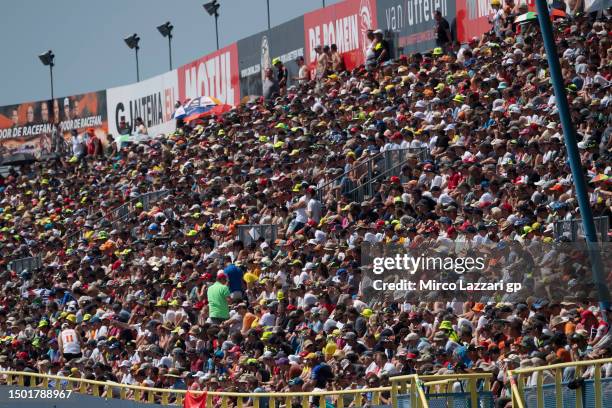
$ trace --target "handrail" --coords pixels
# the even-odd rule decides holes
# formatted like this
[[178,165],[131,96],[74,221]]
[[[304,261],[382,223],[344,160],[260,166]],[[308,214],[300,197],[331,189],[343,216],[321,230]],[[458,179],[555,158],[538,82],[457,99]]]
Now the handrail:
[[[206,393],[208,398],[214,397],[243,399],[254,398],[258,401],[262,398],[268,398],[272,400],[286,400],[290,398],[299,398],[306,402],[313,397],[323,397],[321,401],[325,401],[325,397],[335,397],[353,395],[354,402],[362,398],[364,394],[372,394],[373,402],[378,403],[381,393],[391,391],[391,386],[384,387],[321,391],[313,392],[268,392],[258,393],[211,391],[205,390],[197,391],[193,390],[169,389],[123,384],[109,381],[105,382],[101,381],[45,374],[13,371],[0,371],[0,378],[6,377],[6,385],[14,385],[16,378],[18,386],[23,386],[25,377],[41,379],[43,382],[33,381],[33,387],[48,386],[50,380],[56,380],[55,388],[61,387],[60,382],[64,382],[80,393],[86,393],[87,386],[94,386],[92,392],[94,396],[101,396],[100,387],[107,392],[106,398],[113,398],[112,394],[108,395],[111,388],[121,389],[119,399],[126,399],[127,390],[134,391],[135,399],[153,403],[156,395],[160,395],[162,403],[170,404],[170,396],[174,396],[176,403],[181,404],[187,392],[197,395]],[[426,404],[422,408],[428,408]]]
[[[544,371],[554,371],[555,375],[555,386],[556,406],[559,407],[563,405],[563,393],[561,392],[562,382],[561,370],[566,368],[575,367],[574,377],[579,378],[582,374],[583,368],[593,366],[595,367],[593,379],[595,406],[600,407],[603,400],[601,380],[601,366],[605,364],[612,363],[612,358],[605,359],[589,360],[555,364],[546,366],[522,368],[507,371],[511,387],[511,394],[513,402],[513,406],[519,408],[525,408],[524,391],[525,386],[524,381],[527,377],[534,373],[539,373],[536,383],[536,398],[538,402],[538,406],[542,406],[543,402],[543,377],[541,373]],[[583,389],[576,389],[576,399],[577,403],[581,403]],[[518,377],[515,381],[514,375]]]
[[[454,379],[488,379],[493,375],[490,373],[458,373],[456,374],[440,374],[418,375],[419,379],[425,382],[431,380],[431,381],[447,379],[449,380]],[[400,376],[390,377],[390,382],[399,381],[404,381],[409,380],[415,378],[415,374],[408,375]]]
[[516,382],[514,378],[512,370],[508,370],[507,375],[509,376],[511,388],[512,404],[513,407],[520,408],[524,408],[524,404]]
[[456,380],[454,379],[444,379],[446,380],[441,380],[424,382],[423,385],[424,386],[428,387],[436,385],[444,385],[450,383],[448,382],[453,382]]
[[421,407],[424,408],[428,408],[429,406],[428,401],[423,389],[423,382],[419,379],[418,374],[415,379],[416,387],[420,402]]
[[[17,273],[21,273],[22,271],[27,269],[29,270],[41,267],[42,265],[42,257],[39,253],[38,255],[20,258],[9,261],[7,267]],[[29,263],[28,267],[24,268],[23,267],[19,270],[14,269],[15,264],[22,264],[27,261]]]
[[383,178],[394,171],[395,169],[400,168],[409,160],[408,158],[404,159],[404,160],[388,169],[387,169],[376,176],[370,179],[366,182],[359,185],[351,190],[347,193],[345,194],[349,195],[352,194],[365,186],[374,184],[377,181],[382,177]]
[[324,195],[324,191],[331,185],[342,179],[362,166],[371,163],[376,159],[383,155],[385,152],[378,152],[378,153],[364,161],[359,163],[355,166],[351,167],[351,169],[334,178],[321,186],[317,188],[321,195],[320,199],[322,199]]
[[512,370],[513,373],[518,374],[526,374],[530,373],[563,368],[580,366],[580,367],[597,365],[598,364],[603,364],[612,363],[612,358],[604,358],[606,359],[589,360],[577,361],[573,362],[561,363],[545,366],[521,368]]
[[[569,220],[558,220],[553,223],[553,228],[554,238],[558,239],[566,233],[570,233],[570,239],[574,242],[579,242],[579,238],[584,239],[584,231],[581,232],[582,229],[581,218],[573,218]],[[597,236],[601,243],[609,242],[608,235],[608,231],[610,230],[609,219],[607,216],[592,217],[597,230]]]
[[[61,381],[82,383],[104,387],[109,386],[149,392],[186,394],[188,390],[162,388],[148,387],[117,383],[118,382],[92,380],[81,378],[67,377],[55,375],[36,373],[12,371],[0,371],[0,376],[19,376],[41,378],[52,379]],[[321,391],[305,392],[279,392],[255,393],[257,397],[272,398],[277,398],[289,396],[291,397],[308,396],[310,397],[315,396],[344,395],[358,393],[381,392],[390,391],[391,387],[386,387],[368,388],[358,389]],[[198,391],[191,391],[190,389],[189,393],[200,394],[205,392],[209,395],[216,396],[241,397],[252,397],[254,393],[231,392],[219,391],[208,391],[204,390]]]
[[[137,197],[131,199],[119,205],[108,212],[108,214],[115,218],[115,213],[122,207],[128,205],[134,204],[140,201],[145,195],[153,193],[168,192],[172,189],[161,189],[158,190],[147,192],[141,194]],[[66,242],[70,244],[71,240],[82,231],[78,230],[72,233],[65,238]],[[103,216],[96,219],[93,224],[95,224],[107,217]]]
[[[424,408],[429,405],[423,405],[421,401],[421,392],[425,395],[424,391],[422,387],[432,381],[446,382],[459,381],[468,381],[470,392],[470,397],[472,401],[472,406],[477,406],[478,396],[476,385],[479,380],[491,380],[492,373],[470,373],[462,374],[458,373],[456,374],[416,375],[416,374],[392,377],[390,379],[392,391],[392,396],[398,394],[398,389],[400,393],[407,393],[406,384],[410,383],[411,406],[416,406],[420,403]],[[485,381],[485,390],[489,389],[489,383]],[[394,408],[398,407],[395,403]]]
[[[326,397],[337,398],[339,408],[343,408],[344,396],[351,396],[356,406],[363,406],[362,398],[367,394],[371,394],[372,403],[378,406],[382,393],[389,392],[395,408],[398,394],[409,394],[414,407],[428,408],[427,395],[423,387],[427,381],[469,381],[472,394],[472,401],[477,401],[476,385],[478,380],[486,380],[491,377],[491,373],[472,373],[470,374],[416,375],[416,374],[400,376],[390,378],[391,385],[384,387],[318,391],[314,392],[265,392],[259,393],[212,391],[205,390],[188,392],[198,395],[206,392],[208,398],[219,397],[223,399],[223,407],[228,402],[226,398],[237,398],[240,402],[246,398],[255,399],[256,408],[261,398],[268,398],[272,400],[287,401],[292,398],[300,398],[303,406],[308,405],[308,400],[314,397],[321,397],[320,408],[324,407]],[[0,380],[1,384],[25,386],[24,378],[30,378],[30,387],[48,387],[51,380],[55,381],[54,387],[58,389],[66,386],[79,393],[101,396],[106,392],[106,398],[129,399],[152,403],[159,400],[163,404],[181,404],[188,390],[156,388],[137,385],[131,385],[108,381],[101,381],[47,374],[12,371],[0,371]]]

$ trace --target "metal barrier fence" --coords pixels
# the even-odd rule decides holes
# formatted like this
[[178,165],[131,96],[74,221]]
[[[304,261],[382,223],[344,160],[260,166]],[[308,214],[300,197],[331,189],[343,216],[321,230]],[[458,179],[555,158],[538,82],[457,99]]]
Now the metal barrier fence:
[[[474,373],[471,374],[412,375],[406,376],[391,377],[391,396],[393,408],[444,407],[456,407],[493,408],[493,398],[490,388],[491,373]],[[460,388],[462,392],[453,392],[456,385]]]
[[[547,408],[551,407],[560,408],[572,407],[585,408],[599,408],[612,406],[612,378],[602,378],[602,366],[606,364],[612,364],[612,358],[596,360],[574,362],[538,367],[513,370],[508,371],[508,375],[511,379],[513,407],[520,408]],[[589,370],[591,378],[585,379],[583,383],[573,383],[579,386],[570,388],[568,378],[573,378],[580,381],[586,370]]]
[[[396,169],[398,166],[398,164],[402,164],[406,162],[408,158],[414,156],[418,162],[423,162],[429,158],[429,149],[424,147],[420,148],[410,148],[393,150],[389,150],[384,152],[384,157],[385,163],[383,171],[388,171],[392,169]],[[393,174],[391,175],[399,176],[402,168],[398,168],[396,172],[398,174]]]
[[[352,407],[377,406],[383,405],[381,399],[383,395],[389,395],[392,399],[394,408],[397,408],[397,398],[399,389],[415,391],[408,399],[412,402],[411,407],[418,408],[428,408],[428,404],[421,387],[418,384],[420,377],[414,375],[402,377],[391,385],[387,387],[315,392],[284,392],[240,393],[228,392],[208,391],[206,395],[206,407],[220,406],[225,408],[229,406],[242,407],[248,400],[252,401],[253,408],[265,407],[270,408],[278,408],[282,405],[288,408],[297,405],[303,408],[315,406],[319,408],[326,408],[330,403],[336,408]],[[0,373],[0,383],[22,387],[34,387],[61,390],[71,390],[76,393],[111,399],[129,400],[167,405],[176,405],[183,406],[186,390],[163,389],[75,378],[24,372],[5,371]],[[202,392],[192,392],[197,395]]]
[[340,194],[346,195],[350,191],[361,189],[366,196],[371,195],[370,182],[372,179],[382,174],[389,176],[399,176],[401,172],[401,166],[406,162],[409,157],[414,156],[420,162],[429,159],[429,152],[428,148],[406,148],[404,149],[390,150],[379,153],[362,162],[356,164],[349,170],[318,188],[317,193],[319,201],[323,201],[330,190],[335,188],[340,190]]
[[384,162],[384,157],[382,153],[377,153],[366,160],[356,164],[348,171],[334,178],[317,189],[318,200],[323,201],[325,197],[329,192],[330,190],[338,187],[342,184],[343,180],[350,179],[354,179],[358,180],[362,178],[370,179],[378,167],[378,164]]
[[148,211],[152,208],[154,203],[161,198],[169,194],[170,190],[159,190],[156,191],[145,193],[135,198],[120,206],[113,210],[113,220],[117,221],[124,220],[132,211],[135,207],[137,203],[142,203],[142,210]]
[[277,237],[278,231],[278,225],[274,224],[249,224],[245,225],[237,225],[237,238],[247,247],[251,242],[258,241],[262,236],[266,242],[270,243],[275,241]]
[[[110,211],[107,216],[101,217],[94,221],[94,225],[106,218],[110,221],[114,228],[120,227],[122,222],[126,219],[136,207],[136,203],[142,203],[142,210],[147,211],[151,209],[156,201],[169,194],[173,190],[165,189],[142,194],[117,207]],[[71,245],[82,235],[82,231],[77,231],[66,238],[66,241]]]
[[[323,391],[317,392],[276,392],[246,393],[206,391],[206,407],[218,406],[225,408],[231,406],[240,408],[249,401],[253,408],[275,408],[299,406],[303,408],[327,408],[330,404],[335,408],[358,408],[362,407],[393,408],[428,408],[433,401],[445,401],[445,407],[462,406],[448,402],[463,401],[463,406],[477,408],[489,408],[490,393],[489,388],[491,375],[487,373],[475,374],[411,375],[390,378],[391,385],[385,387]],[[78,394],[90,395],[111,400],[126,400],[167,405],[182,405],[187,391],[183,390],[155,388],[59,376],[27,372],[3,371],[0,375],[0,384],[12,386],[61,390],[69,390]],[[451,396],[444,395],[457,384],[461,384],[465,391]],[[201,394],[197,391],[192,394]]]
[[[554,221],[554,236],[556,240],[563,236],[567,236],[572,241],[584,240],[585,236],[581,219],[574,219],[570,220]],[[594,217],[594,221],[598,237],[599,242],[608,242],[609,218],[605,216]]]
[[[575,407],[581,404],[583,408],[597,408],[595,397],[595,381],[591,379],[586,379],[583,384],[581,392],[577,392],[577,390],[568,388],[569,382],[562,382],[562,407]],[[545,407],[556,407],[557,401],[556,384],[544,384],[542,387],[542,401]],[[526,407],[538,407],[538,389],[535,387],[526,387],[524,391]],[[602,401],[609,401],[610,406],[612,406],[612,378],[605,378],[601,380],[601,387]],[[580,401],[576,398],[580,396]]]
[[8,265],[8,269],[13,271],[18,274],[26,270],[31,271],[38,268],[42,267],[42,258],[39,254],[38,256],[28,257],[14,260],[10,261]]
[[490,374],[468,374],[464,375],[440,375],[418,376],[426,381],[422,385],[426,398],[430,407],[438,407],[442,408],[451,407],[455,407],[459,408],[464,407],[493,408],[494,404],[493,395],[490,389]]
[[402,169],[408,162],[411,157],[414,157],[418,160],[424,160],[429,156],[428,149],[424,148],[411,148],[407,149],[402,149],[386,151],[383,154],[384,170],[368,178],[366,182],[360,184],[346,183],[341,193],[352,201],[357,202],[361,202],[373,196],[381,183],[390,177],[395,176],[399,177],[401,182],[405,182],[402,176]]

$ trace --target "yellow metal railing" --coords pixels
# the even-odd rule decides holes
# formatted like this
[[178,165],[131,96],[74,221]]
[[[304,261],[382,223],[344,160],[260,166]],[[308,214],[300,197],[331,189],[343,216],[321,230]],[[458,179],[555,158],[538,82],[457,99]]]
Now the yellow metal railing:
[[[525,408],[525,395],[524,391],[526,382],[534,373],[538,373],[536,379],[536,394],[537,408],[544,408],[544,394],[543,390],[544,372],[547,371],[554,375],[555,383],[555,408],[563,408],[563,396],[562,387],[563,369],[570,367],[575,367],[575,378],[580,378],[586,368],[593,367],[593,379],[595,407],[603,407],[602,383],[601,370],[603,364],[612,363],[612,358],[607,359],[591,360],[558,364],[547,366],[525,368],[521,369],[509,370],[508,373],[511,385],[513,407],[520,408]],[[580,387],[576,389],[576,408],[582,408],[582,389]]]
[[[483,391],[489,391],[490,387],[491,373],[473,373],[469,374],[452,374],[430,375],[414,375],[390,377],[393,408],[397,408],[397,394],[409,394],[411,399],[410,407],[427,407],[427,400],[423,387],[430,387],[429,394],[442,393],[452,393],[452,387],[456,381],[466,382],[470,395],[471,407],[478,407],[478,382],[483,380]],[[430,391],[432,386],[434,392]]]
[[[103,397],[107,399],[113,398],[134,400],[139,402],[158,403],[170,405],[182,405],[186,390],[164,389],[90,380],[78,378],[23,372],[5,371],[0,373],[0,384],[36,387],[48,388],[51,384],[55,389],[67,389],[77,393]],[[236,407],[241,408],[247,399],[252,399],[254,408],[259,408],[260,402],[262,398],[268,399],[268,408],[276,408],[283,405],[288,408],[295,402],[300,401],[301,408],[309,408],[312,402],[319,403],[320,408],[326,408],[326,401],[331,401],[336,408],[343,408],[347,405],[357,408],[362,407],[367,404],[380,405],[383,393],[392,394],[392,386],[384,387],[315,392],[300,392],[248,393],[207,391],[207,406],[213,406],[213,400],[220,402],[221,408],[227,408],[230,404]],[[419,377],[415,376],[402,377],[403,387],[411,382],[415,384]],[[419,394],[420,407],[429,408],[422,390]],[[194,394],[201,393],[195,390]]]
[[[448,392],[453,383],[460,381],[468,383],[472,406],[478,406],[478,396],[477,385],[479,380],[484,380],[484,389],[488,391],[490,383],[490,374],[448,374],[446,375],[428,375],[422,376],[414,375],[390,377],[391,385],[386,387],[309,392],[288,392],[250,393],[207,391],[207,406],[213,406],[215,402],[223,408],[230,406],[242,408],[246,400],[251,400],[253,408],[259,408],[261,399],[268,399],[268,408],[291,407],[293,403],[299,401],[302,408],[309,408],[312,403],[318,403],[320,408],[326,408],[326,402],[330,401],[336,408],[358,408],[368,405],[381,405],[387,403],[394,408],[398,408],[397,399],[398,395],[405,394],[410,395],[412,408],[428,408],[428,402],[423,386],[434,387],[436,392]],[[185,390],[164,389],[90,380],[79,378],[24,372],[5,371],[0,373],[0,384],[48,388],[70,390],[77,393],[96,396],[108,399],[126,399],[149,403],[159,403],[169,405],[182,405],[186,392]],[[385,394],[389,396],[390,401],[382,401]],[[195,390],[194,394],[201,393]]]

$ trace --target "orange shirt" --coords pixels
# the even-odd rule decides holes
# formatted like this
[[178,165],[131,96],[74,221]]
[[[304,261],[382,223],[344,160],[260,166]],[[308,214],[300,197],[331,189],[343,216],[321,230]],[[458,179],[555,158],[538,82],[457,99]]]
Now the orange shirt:
[[247,312],[243,318],[243,322],[241,331],[242,333],[246,333],[251,327],[253,323],[257,318],[253,313]]
[[556,352],[557,357],[558,357],[564,362],[570,362],[572,361],[571,354],[569,351],[562,347],[560,347]]

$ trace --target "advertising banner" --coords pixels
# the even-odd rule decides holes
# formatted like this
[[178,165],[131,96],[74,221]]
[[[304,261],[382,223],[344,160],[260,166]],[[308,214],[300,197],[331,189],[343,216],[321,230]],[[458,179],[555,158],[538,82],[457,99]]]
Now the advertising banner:
[[[489,21],[493,16],[493,10],[490,5],[490,0],[456,0],[456,27],[457,39],[461,42],[468,42],[473,38],[481,35],[491,30],[492,27]],[[526,4],[529,11],[536,11],[535,0],[517,0],[516,5]]]
[[172,118],[175,104],[179,96],[177,69],[134,84],[113,88],[107,90],[108,124],[108,130],[116,139],[118,135],[131,134],[137,118],[141,118],[148,130],[149,136],[155,136],[175,131],[175,122]]
[[377,24],[377,13],[375,0],[346,0],[346,1],[313,11],[304,15],[305,57],[307,64],[314,65],[316,58],[315,46],[320,45],[329,45],[336,44],[343,57],[346,68],[350,70],[363,63],[369,42],[366,35],[367,29],[375,29]]
[[241,40],[237,42],[240,74],[240,90],[242,98],[262,94],[262,84],[265,68],[272,67],[271,63],[274,58],[279,58],[287,68],[289,73],[288,87],[293,83],[292,78],[297,76],[298,72],[296,61],[297,57],[304,55],[304,44],[303,17],[301,16],[280,25]]
[[377,0],[378,27],[385,31],[386,37],[390,39],[396,54],[401,53],[421,52],[433,49],[435,45],[434,29],[435,25],[434,12],[439,9],[452,28],[455,17],[455,0]]
[[37,156],[57,153],[61,154],[70,152],[69,145],[72,130],[82,133],[89,128],[93,128],[98,137],[104,142],[106,141],[107,124],[106,91],[99,91],[45,101],[31,102],[0,107],[0,157],[21,153],[30,153]]
[[240,96],[238,64],[238,52],[236,42],[230,45],[182,66],[178,68],[178,91],[179,99],[183,104],[188,99],[200,96],[210,96],[219,99],[221,103],[232,105],[238,105]]
[[490,6],[490,0],[456,0],[457,26],[456,24],[457,39],[461,42],[466,42],[475,36],[479,36],[491,29],[491,25],[488,20],[492,17],[493,10]]

